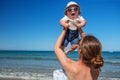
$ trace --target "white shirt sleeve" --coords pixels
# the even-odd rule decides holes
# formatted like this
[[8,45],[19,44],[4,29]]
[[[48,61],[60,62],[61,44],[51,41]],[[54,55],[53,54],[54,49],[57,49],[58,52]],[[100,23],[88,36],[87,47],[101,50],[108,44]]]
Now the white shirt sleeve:
[[78,20],[82,21],[86,19],[83,18],[83,16],[80,16],[79,15]]
[[64,16],[61,20],[66,21],[70,19],[66,16]]

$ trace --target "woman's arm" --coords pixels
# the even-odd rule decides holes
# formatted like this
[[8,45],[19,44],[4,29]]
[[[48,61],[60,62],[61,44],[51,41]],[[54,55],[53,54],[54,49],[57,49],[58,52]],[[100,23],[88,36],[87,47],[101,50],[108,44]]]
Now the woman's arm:
[[78,28],[78,30],[82,38],[85,37],[86,34],[85,34],[81,28]]
[[81,28],[85,26],[86,24],[86,20],[82,20],[84,21],[77,21],[76,27],[77,26],[79,28]]
[[63,30],[58,38],[54,47],[54,51],[57,58],[60,63],[65,70],[69,70],[67,69],[71,70],[71,64],[73,61],[68,58],[67,57],[63,50],[61,48],[61,44],[63,40],[66,33],[67,29],[63,29]]
[[61,44],[63,40],[67,30],[63,29],[63,30],[58,38],[54,47],[54,51],[58,60],[62,66],[64,66],[66,62],[67,57],[66,56],[64,52],[61,48]]
[[82,29],[82,26],[83,28],[86,24],[86,20],[84,20],[81,22],[78,21],[76,25],[79,32],[82,38],[86,35],[85,34]]

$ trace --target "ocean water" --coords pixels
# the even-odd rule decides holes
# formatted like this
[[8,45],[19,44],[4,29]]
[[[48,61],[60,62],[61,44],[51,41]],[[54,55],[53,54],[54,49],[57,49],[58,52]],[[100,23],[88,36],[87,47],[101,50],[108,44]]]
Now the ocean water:
[[[52,78],[53,70],[62,68],[58,62],[55,55],[53,51],[0,51],[0,77],[5,77],[18,78],[22,78],[28,80],[52,80]],[[99,77],[99,80],[120,80],[120,52],[113,52],[103,51],[102,53],[105,63],[102,69],[101,73]],[[77,60],[78,57],[77,52],[72,52],[68,54],[68,57],[74,60]]]

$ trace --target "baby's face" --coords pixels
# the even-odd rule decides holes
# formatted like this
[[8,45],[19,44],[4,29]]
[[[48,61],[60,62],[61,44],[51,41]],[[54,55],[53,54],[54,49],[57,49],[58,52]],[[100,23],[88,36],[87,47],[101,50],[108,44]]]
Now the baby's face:
[[74,19],[78,17],[80,9],[78,9],[80,8],[74,5],[73,5],[67,8],[67,15],[70,19]]

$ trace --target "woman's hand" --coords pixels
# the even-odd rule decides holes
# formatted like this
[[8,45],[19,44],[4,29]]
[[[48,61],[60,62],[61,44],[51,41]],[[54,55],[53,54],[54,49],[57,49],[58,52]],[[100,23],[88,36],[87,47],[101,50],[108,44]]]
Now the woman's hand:
[[69,26],[70,21],[69,20],[65,21],[61,20],[60,23],[60,25],[64,27],[64,29],[67,29]]
[[64,28],[67,29],[68,29],[70,22],[68,19],[64,24]]
[[76,24],[77,28],[79,29],[85,26],[86,25],[86,21],[84,20],[85,21],[80,21],[78,20]]

